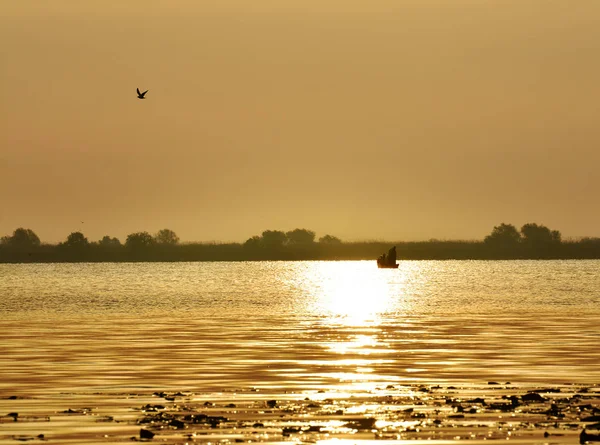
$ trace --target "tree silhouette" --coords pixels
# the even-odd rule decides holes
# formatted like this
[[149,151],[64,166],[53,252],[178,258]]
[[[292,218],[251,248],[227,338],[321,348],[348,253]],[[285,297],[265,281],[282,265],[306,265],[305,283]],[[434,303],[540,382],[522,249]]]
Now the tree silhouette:
[[139,232],[133,233],[128,235],[126,241],[125,246],[133,250],[144,249],[149,247],[154,244],[154,239],[148,232],[144,231],[145,232]]
[[13,233],[12,237],[3,237],[2,242],[13,247],[22,248],[26,248],[37,247],[41,245],[40,239],[31,229],[17,228]]
[[342,242],[340,239],[334,236],[330,235],[325,235],[319,238],[319,243],[326,244],[334,245],[337,244],[341,244]]
[[283,246],[287,242],[287,237],[285,233],[281,231],[271,230],[267,230],[262,232],[262,237],[261,241],[263,246],[267,248],[278,248]]
[[286,236],[288,244],[295,245],[306,245],[314,243],[315,237],[315,232],[305,229],[298,229],[298,228],[294,230],[286,232]]
[[262,238],[258,236],[253,236],[245,241],[244,246],[244,247],[249,248],[257,248],[262,246]]
[[103,247],[116,247],[121,246],[121,242],[116,237],[114,238],[109,237],[111,236],[105,235],[98,243],[99,245]]
[[156,234],[154,238],[157,244],[166,245],[177,245],[180,239],[175,232],[169,229],[162,229]]
[[518,245],[521,240],[521,235],[514,225],[502,223],[498,226],[495,226],[491,234],[485,237],[484,242],[489,245],[511,247]]
[[551,231],[548,227],[534,223],[529,223],[522,226],[521,231],[523,244],[534,249],[547,247],[561,243],[561,235],[559,231]]
[[89,246],[88,239],[80,232],[73,232],[68,235],[66,242],[63,243],[64,246],[71,248],[84,248]]

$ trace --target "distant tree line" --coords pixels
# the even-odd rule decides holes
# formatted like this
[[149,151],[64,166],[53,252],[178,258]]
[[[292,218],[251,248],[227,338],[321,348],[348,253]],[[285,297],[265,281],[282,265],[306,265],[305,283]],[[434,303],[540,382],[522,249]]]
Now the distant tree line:
[[484,242],[493,251],[511,256],[518,254],[551,255],[559,252],[562,242],[562,237],[560,232],[556,230],[550,230],[547,226],[530,223],[523,225],[519,232],[514,225],[503,223],[493,228],[492,233],[484,238]]
[[179,237],[171,229],[163,229],[152,235],[147,232],[137,232],[128,235],[124,244],[117,238],[106,235],[97,242],[90,242],[81,231],[73,232],[67,236],[66,240],[55,245],[41,243],[39,238],[31,229],[17,228],[11,236],[0,237],[0,262],[17,262],[46,261],[52,262],[109,261],[129,261],[152,260],[157,261],[163,256],[179,244]]
[[266,230],[260,235],[252,236],[243,243],[181,243],[176,233],[169,229],[162,229],[153,235],[147,232],[130,233],[123,244],[116,237],[105,236],[97,241],[91,241],[81,232],[71,232],[64,241],[57,244],[44,244],[32,229],[18,228],[11,235],[0,238],[0,262],[114,262],[137,261],[227,261],[272,260],[374,260],[393,245],[397,246],[397,259],[435,260],[440,259],[600,259],[600,238],[586,238],[574,241],[563,241],[560,232],[534,223],[524,224],[519,231],[514,225],[503,223],[494,227],[491,233],[481,241],[447,241],[433,240],[418,242],[391,242],[381,241],[359,242],[344,242],[336,236],[328,234],[317,239],[314,231],[298,228],[290,231]]

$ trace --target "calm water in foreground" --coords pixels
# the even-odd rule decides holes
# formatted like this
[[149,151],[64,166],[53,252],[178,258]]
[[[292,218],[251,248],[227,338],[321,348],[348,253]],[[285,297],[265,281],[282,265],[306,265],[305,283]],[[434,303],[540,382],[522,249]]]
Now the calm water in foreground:
[[213,391],[252,387],[267,391],[332,390],[368,390],[379,385],[411,383],[442,383],[504,381],[547,384],[600,383],[600,261],[490,261],[401,262],[398,270],[378,270],[373,262],[278,262],[0,265],[0,396],[70,392],[167,390]]

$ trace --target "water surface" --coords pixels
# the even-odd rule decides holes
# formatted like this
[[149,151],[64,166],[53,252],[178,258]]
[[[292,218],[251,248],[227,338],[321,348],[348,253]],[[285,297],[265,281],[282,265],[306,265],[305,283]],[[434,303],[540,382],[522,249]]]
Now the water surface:
[[600,383],[600,294],[599,261],[406,261],[396,270],[377,269],[373,262],[295,262],[56,264],[0,265],[0,394],[33,394],[59,392],[167,390],[211,391],[250,387],[273,391],[319,389],[367,390],[380,385],[422,382],[441,383],[503,381],[555,384],[574,383]]

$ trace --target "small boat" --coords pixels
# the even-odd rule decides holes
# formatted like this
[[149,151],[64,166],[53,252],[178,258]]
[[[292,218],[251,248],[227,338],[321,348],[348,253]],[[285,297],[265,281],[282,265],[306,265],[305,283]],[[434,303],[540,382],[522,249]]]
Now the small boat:
[[378,261],[378,268],[388,268],[397,269],[399,266],[399,264],[383,264]]
[[382,254],[377,260],[378,268],[390,268],[397,269],[399,265],[396,262],[396,247],[394,246],[389,250],[387,254]]

